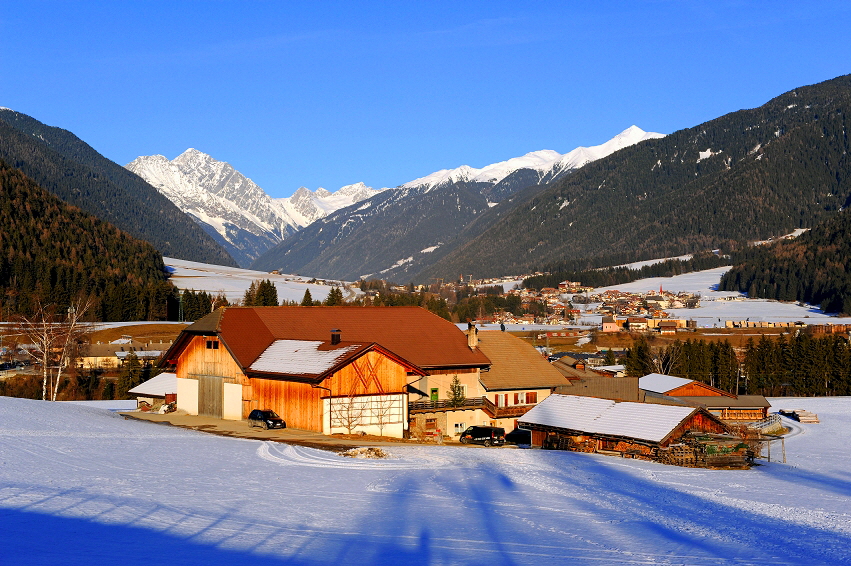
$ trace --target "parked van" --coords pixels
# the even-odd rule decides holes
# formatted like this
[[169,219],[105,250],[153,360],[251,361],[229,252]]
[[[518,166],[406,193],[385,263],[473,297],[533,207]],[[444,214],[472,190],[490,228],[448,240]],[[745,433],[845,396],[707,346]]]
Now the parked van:
[[460,436],[460,442],[464,444],[470,443],[481,444],[485,446],[500,446],[505,444],[505,433],[504,428],[487,426],[469,426]]

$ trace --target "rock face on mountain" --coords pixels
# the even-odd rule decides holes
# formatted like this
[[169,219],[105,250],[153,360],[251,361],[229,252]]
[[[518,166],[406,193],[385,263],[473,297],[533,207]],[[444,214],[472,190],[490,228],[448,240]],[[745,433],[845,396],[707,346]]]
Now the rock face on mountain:
[[274,199],[250,179],[229,165],[195,149],[189,149],[171,161],[161,155],[139,157],[127,165],[127,169],[145,179],[182,210],[188,214],[209,234],[228,250],[241,266],[246,267],[263,252],[276,245],[303,227],[335,210],[367,198],[379,192],[360,183],[344,187],[333,193],[321,188],[314,192],[302,187],[290,198]]
[[564,177],[587,163],[644,140],[664,137],[632,126],[605,144],[587,148],[581,147],[563,155],[551,150],[537,151],[478,169],[466,165],[450,170],[441,170],[401,185],[398,189],[384,192],[360,203],[340,210],[303,229],[256,260],[252,268],[264,270],[278,269],[332,278],[353,279],[360,277],[379,277],[405,281],[465,242],[457,237],[464,231],[469,235],[485,229],[488,223],[483,218],[496,218],[519,195]]
[[21,171],[42,187],[62,199],[152,245],[162,254],[172,257],[229,266],[235,265],[233,258],[170,201],[142,179],[101,155],[94,149],[69,131],[46,125],[31,117],[3,107],[0,111],[0,158]]

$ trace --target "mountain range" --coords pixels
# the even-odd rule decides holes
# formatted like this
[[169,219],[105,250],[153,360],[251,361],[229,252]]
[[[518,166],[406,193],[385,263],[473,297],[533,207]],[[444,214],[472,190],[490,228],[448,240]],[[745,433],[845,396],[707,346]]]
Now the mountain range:
[[540,186],[559,178],[585,164],[642,140],[662,137],[633,126],[600,146],[577,148],[563,155],[551,150],[537,151],[478,169],[466,165],[453,169],[441,170],[391,189],[374,189],[361,183],[348,185],[332,193],[322,188],[313,191],[301,186],[291,198],[274,199],[248,178],[228,164],[192,148],[170,161],[162,155],[139,157],[125,167],[146,180],[190,216],[235,257],[240,265],[269,270],[276,269],[335,277],[354,278],[379,274],[383,276],[402,275],[414,268],[414,256],[435,250],[476,216],[530,185]]
[[250,179],[225,162],[219,161],[200,151],[191,148],[170,161],[163,155],[141,156],[126,165],[127,169],[143,178],[192,218],[236,259],[240,266],[247,267],[261,254],[305,226],[333,211],[363,200],[381,191],[358,183],[346,186],[333,193],[321,188],[314,192],[302,186],[291,197],[275,199],[271,197]]

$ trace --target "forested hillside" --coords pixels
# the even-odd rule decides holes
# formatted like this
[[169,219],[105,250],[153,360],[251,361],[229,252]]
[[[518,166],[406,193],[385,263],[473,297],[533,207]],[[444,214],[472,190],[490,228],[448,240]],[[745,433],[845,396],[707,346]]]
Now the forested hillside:
[[151,244],[137,239],[109,224],[64,202],[40,187],[22,173],[0,160],[0,295],[3,316],[32,313],[37,300],[63,310],[80,294],[90,295],[95,300],[87,318],[95,320],[167,320],[169,299],[175,296],[174,288],[166,279],[162,257]]
[[734,266],[722,279],[719,287],[723,290],[735,290],[748,293],[749,297],[756,297],[792,301],[800,301],[821,306],[824,311],[851,314],[851,221],[847,211],[835,215],[794,240],[781,240],[769,245],[753,247],[738,255]]
[[659,139],[645,141],[589,164],[550,187],[527,197],[483,232],[416,276],[416,280],[455,276],[461,272],[482,276],[528,272],[554,262],[578,259],[589,265],[603,263],[603,258],[616,255],[628,262],[719,248],[730,250],[749,240],[759,240],[813,225],[851,203],[851,170],[848,115],[851,110],[851,75],[842,77],[788,92],[755,109],[738,111]]
[[226,251],[170,201],[138,176],[104,157],[72,133],[62,129],[48,126],[26,115],[3,108],[0,112],[0,158],[30,177],[38,184],[64,201],[113,224],[136,237],[150,242],[165,256],[230,266],[237,265]]

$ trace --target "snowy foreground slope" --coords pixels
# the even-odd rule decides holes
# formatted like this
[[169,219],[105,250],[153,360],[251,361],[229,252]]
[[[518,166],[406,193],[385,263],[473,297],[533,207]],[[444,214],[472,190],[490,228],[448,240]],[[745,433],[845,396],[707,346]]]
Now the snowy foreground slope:
[[851,563],[851,452],[851,398],[773,400],[775,408],[806,408],[819,414],[822,425],[798,425],[786,443],[789,464],[770,463],[745,472],[686,469],[595,455],[536,450],[439,447],[392,447],[393,460],[349,460],[328,452],[273,443],[218,437],[156,424],[126,420],[101,408],[0,397],[0,564],[78,564],[496,564],[716,564],[721,563],[832,564]]

